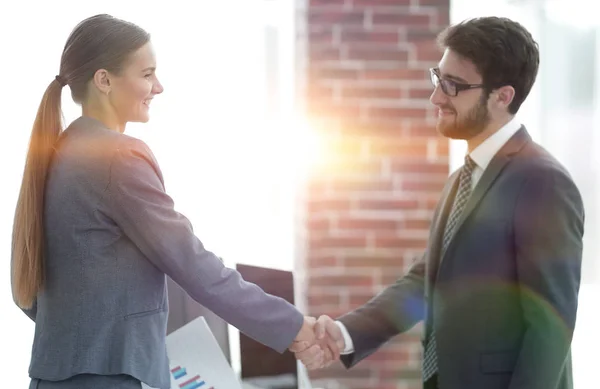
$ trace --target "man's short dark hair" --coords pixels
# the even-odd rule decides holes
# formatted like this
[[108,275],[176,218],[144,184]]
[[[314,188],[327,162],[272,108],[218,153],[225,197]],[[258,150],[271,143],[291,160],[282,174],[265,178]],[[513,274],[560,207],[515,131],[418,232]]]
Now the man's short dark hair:
[[466,20],[443,30],[438,37],[438,42],[443,49],[448,49],[473,63],[482,77],[482,82],[485,86],[484,90],[489,94],[492,90],[509,85],[515,89],[515,96],[508,108],[511,114],[515,114],[528,95],[535,81],[538,72],[539,62],[539,52],[538,45],[529,32],[520,24],[507,18],[493,17],[482,17]]

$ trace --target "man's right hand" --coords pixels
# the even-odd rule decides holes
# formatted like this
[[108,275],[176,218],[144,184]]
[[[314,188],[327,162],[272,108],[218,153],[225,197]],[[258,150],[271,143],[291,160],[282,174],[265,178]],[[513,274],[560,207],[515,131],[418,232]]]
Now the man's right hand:
[[326,315],[321,315],[314,325],[314,332],[316,339],[317,345],[303,349],[299,348],[291,349],[295,354],[297,359],[301,361],[309,370],[313,370],[323,368],[328,366],[339,358],[340,353],[345,349],[345,344],[342,332],[333,319]]

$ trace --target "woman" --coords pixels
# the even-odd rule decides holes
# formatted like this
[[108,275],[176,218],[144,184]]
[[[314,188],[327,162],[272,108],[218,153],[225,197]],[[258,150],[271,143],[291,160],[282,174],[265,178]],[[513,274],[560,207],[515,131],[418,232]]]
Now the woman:
[[[48,85],[34,123],[14,222],[12,264],[12,284],[15,301],[36,324],[30,368],[31,388],[141,388],[141,381],[155,388],[170,388],[165,339],[168,308],[165,273],[184,288],[193,298],[254,339],[281,353],[295,341],[313,343],[312,322],[284,300],[267,294],[255,285],[244,281],[237,272],[228,268],[196,238],[187,219],[174,210],[172,200],[165,192],[160,169],[151,152],[143,142],[123,134],[127,122],[148,122],[150,102],[164,90],[155,73],[156,64],[149,35],[136,25],[107,15],[98,15],[80,22],[69,36],[62,55],[59,75]],[[69,85],[74,101],[82,106],[82,115],[63,132],[61,128],[61,89]]]

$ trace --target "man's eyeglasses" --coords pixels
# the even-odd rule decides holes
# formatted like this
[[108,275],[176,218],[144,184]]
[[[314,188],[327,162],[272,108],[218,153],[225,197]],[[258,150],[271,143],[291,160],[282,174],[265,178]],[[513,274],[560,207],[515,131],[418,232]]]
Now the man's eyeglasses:
[[431,81],[434,87],[440,86],[443,92],[447,95],[451,97],[457,96],[460,91],[484,87],[484,84],[472,84],[458,83],[454,81],[447,79],[442,79],[438,68],[431,68],[430,71]]

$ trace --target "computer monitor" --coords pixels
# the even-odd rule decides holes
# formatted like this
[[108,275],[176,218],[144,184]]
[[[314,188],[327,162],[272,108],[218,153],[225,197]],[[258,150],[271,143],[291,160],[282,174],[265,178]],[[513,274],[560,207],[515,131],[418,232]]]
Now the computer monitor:
[[[295,357],[288,350],[282,355],[239,332],[239,366],[237,350],[231,351],[237,341],[234,337],[230,343],[229,325],[211,311],[191,298],[179,285],[167,277],[168,296],[170,305],[167,330],[167,335],[200,316],[204,317],[229,363],[238,366],[241,380],[262,389],[295,389],[299,388],[298,367]],[[236,269],[245,280],[256,284],[268,293],[282,298],[294,305],[294,281],[292,272],[241,264],[237,264]],[[232,358],[237,360],[233,363]],[[235,336],[235,332],[230,336]]]
[[[255,383],[262,388],[269,389],[279,389],[298,388],[298,374],[296,357],[288,350],[281,354],[259,343],[240,332],[241,379],[246,382]],[[269,268],[240,264],[235,267],[245,280],[254,283],[268,293],[282,298],[294,305],[294,280],[292,272]]]

